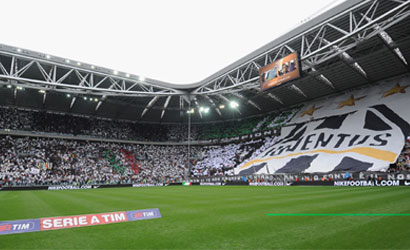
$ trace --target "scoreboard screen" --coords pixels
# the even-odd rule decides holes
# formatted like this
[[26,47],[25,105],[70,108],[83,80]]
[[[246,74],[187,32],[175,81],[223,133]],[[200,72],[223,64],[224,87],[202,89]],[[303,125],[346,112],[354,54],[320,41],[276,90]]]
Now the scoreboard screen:
[[266,90],[292,80],[296,79],[300,77],[300,71],[299,60],[297,52],[291,54],[278,60],[260,69],[260,85],[262,90]]

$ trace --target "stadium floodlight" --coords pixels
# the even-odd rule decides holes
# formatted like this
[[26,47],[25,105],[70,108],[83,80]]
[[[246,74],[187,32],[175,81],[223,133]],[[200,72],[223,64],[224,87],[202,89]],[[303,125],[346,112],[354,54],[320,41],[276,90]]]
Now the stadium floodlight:
[[114,69],[113,74],[117,75],[119,73],[117,72],[119,71],[115,70]]
[[129,75],[127,72],[126,77],[130,77],[130,73]]
[[195,113],[195,110],[193,108],[191,110],[187,110],[188,115],[189,114],[191,114]]
[[70,63],[70,60],[68,59],[65,60],[66,63]]
[[84,100],[87,100],[87,97],[83,97]]
[[7,88],[12,88],[12,85],[7,85]]
[[94,101],[97,102],[98,102],[98,98],[95,98]]
[[145,77],[141,76],[139,76],[139,80],[141,81],[145,81]]
[[50,55],[46,55],[46,58],[49,59],[52,57]]
[[199,110],[199,112],[204,113],[208,113],[209,111],[209,107],[200,107]]
[[78,64],[76,65],[81,66],[81,63],[79,62],[76,63]]
[[22,90],[24,89],[20,86],[17,86],[16,89],[18,90]]
[[232,108],[236,108],[240,105],[235,101],[231,101],[230,103],[230,107]]
[[90,68],[95,69],[95,66],[93,65],[90,66],[92,67]]
[[69,94],[65,95],[69,98],[72,96]]
[[39,90],[39,93],[45,93],[45,90]]
[[222,103],[219,107],[219,109],[224,109],[225,107],[224,103],[223,105]]
[[18,47],[17,52],[21,52],[23,51],[19,48]]

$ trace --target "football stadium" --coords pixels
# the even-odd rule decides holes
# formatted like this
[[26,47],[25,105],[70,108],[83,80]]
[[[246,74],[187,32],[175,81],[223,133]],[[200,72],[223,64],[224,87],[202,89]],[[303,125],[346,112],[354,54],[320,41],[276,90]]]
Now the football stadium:
[[177,84],[52,54],[0,42],[0,249],[410,249],[410,0],[350,0],[339,3],[292,28],[272,41],[222,68],[198,82]]

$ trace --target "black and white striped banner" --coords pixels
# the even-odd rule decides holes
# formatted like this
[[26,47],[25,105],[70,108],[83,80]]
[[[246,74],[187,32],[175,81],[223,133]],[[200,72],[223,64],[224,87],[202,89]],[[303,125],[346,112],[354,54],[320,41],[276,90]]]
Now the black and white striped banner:
[[235,170],[235,174],[246,175],[255,173],[259,174],[286,173],[304,173],[339,171],[386,171],[390,163],[394,163],[401,152],[406,139],[410,134],[410,78],[403,78],[392,82],[382,84],[345,94],[335,98],[308,104],[297,114],[291,122],[296,125],[283,128],[280,139],[277,143],[260,154],[257,158],[239,165]]

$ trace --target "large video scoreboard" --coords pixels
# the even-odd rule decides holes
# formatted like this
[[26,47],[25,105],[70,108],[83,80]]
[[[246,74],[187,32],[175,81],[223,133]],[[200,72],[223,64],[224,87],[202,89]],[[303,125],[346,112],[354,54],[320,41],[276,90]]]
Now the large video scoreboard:
[[278,60],[260,69],[260,85],[262,90],[266,90],[292,80],[296,79],[300,77],[300,72],[299,59],[296,51],[289,55]]

